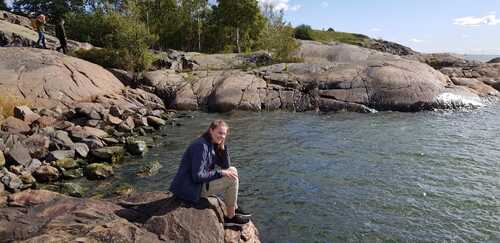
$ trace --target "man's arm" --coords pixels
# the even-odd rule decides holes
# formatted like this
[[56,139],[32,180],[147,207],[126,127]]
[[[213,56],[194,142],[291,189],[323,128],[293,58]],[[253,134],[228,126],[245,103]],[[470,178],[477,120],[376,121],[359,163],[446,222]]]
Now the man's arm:
[[203,144],[197,144],[190,148],[191,158],[192,167],[191,174],[193,181],[197,183],[206,183],[211,181],[222,177],[222,174],[220,170],[208,170],[208,158],[209,154],[208,147]]
[[227,145],[224,145],[224,149],[222,154],[221,156],[221,160],[219,161],[217,161],[217,165],[221,167],[223,169],[228,169],[230,166],[230,158],[228,149]]

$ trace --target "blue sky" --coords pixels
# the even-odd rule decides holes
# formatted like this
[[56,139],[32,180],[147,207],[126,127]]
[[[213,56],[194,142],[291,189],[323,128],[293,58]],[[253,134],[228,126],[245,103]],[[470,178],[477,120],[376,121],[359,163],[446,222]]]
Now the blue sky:
[[500,55],[500,0],[257,0],[261,2],[271,2],[279,8],[284,9],[286,19],[296,26],[300,24],[307,24],[317,29],[326,29],[331,27],[338,31],[360,33],[375,38],[381,38],[403,44],[421,52],[452,52],[470,54],[489,54]]
[[400,43],[422,52],[453,52],[471,54],[495,54],[500,55],[500,0],[349,0],[259,0],[263,2],[272,2],[286,10],[285,15],[287,20],[295,26],[301,24],[307,24],[319,29],[332,27],[337,31],[360,33],[376,38],[381,38]]

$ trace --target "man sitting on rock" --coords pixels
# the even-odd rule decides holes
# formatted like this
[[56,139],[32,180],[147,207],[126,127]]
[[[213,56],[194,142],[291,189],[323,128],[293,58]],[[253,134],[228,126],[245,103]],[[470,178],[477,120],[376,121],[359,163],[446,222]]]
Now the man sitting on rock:
[[[226,215],[224,218],[224,226],[240,226],[249,222],[250,215],[244,212],[237,206],[237,202],[239,182],[238,173],[235,167],[230,167],[230,159],[227,147],[224,143],[229,129],[228,125],[222,120],[215,120],[210,125],[208,129],[202,136],[197,139],[188,147],[183,156],[178,171],[171,184],[170,190],[178,198],[193,203],[198,203],[201,197],[206,197],[220,193],[224,194],[224,201],[226,205]],[[216,164],[220,169],[215,168]]]

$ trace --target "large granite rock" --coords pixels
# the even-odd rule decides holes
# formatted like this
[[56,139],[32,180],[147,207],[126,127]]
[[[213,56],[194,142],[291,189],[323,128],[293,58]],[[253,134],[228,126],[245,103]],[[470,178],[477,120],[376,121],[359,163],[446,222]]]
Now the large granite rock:
[[29,133],[31,129],[29,125],[25,122],[24,121],[11,116],[4,120],[3,120],[1,125],[2,131],[5,131],[9,133],[21,133],[26,134],[24,133]]
[[0,96],[17,96],[25,98],[35,105],[65,104],[72,103],[75,101],[88,100],[100,95],[111,94],[120,92],[124,88],[123,84],[108,71],[101,67],[92,63],[53,51],[47,50],[28,48],[13,48],[0,48],[0,86]]
[[117,203],[118,200],[102,200],[75,198],[56,193],[43,190],[27,190],[22,192],[9,195],[7,202],[8,206],[0,209],[0,239],[4,241],[45,242],[188,242],[259,242],[258,231],[252,223],[247,224],[241,229],[224,229],[221,220],[224,205],[214,198],[194,207],[174,199],[171,194],[155,192],[132,195]]
[[494,58],[487,62],[488,63],[500,63],[500,57],[496,57],[498,58]]
[[449,78],[425,63],[415,60],[356,46],[336,43],[326,44],[310,41],[301,41],[301,46],[296,56],[303,58],[303,63],[279,64],[258,68],[251,71],[236,70],[208,71],[191,72],[187,78],[183,78],[177,74],[160,75],[160,71],[146,79],[145,85],[156,87],[157,90],[169,90],[162,93],[162,97],[167,103],[167,107],[183,110],[203,110],[224,112],[238,109],[255,111],[270,110],[304,111],[311,110],[334,111],[342,110],[364,112],[380,110],[416,111],[439,108],[473,107],[483,105],[480,97],[496,95],[495,91],[483,85],[454,82]]
[[494,59],[486,63],[476,61],[466,60],[463,55],[448,53],[434,53],[432,54],[418,54],[407,56],[410,59],[426,63],[430,65],[449,77],[455,85],[465,86],[475,91],[479,96],[486,97],[495,97],[500,95],[490,87],[500,90],[500,63],[496,63]]

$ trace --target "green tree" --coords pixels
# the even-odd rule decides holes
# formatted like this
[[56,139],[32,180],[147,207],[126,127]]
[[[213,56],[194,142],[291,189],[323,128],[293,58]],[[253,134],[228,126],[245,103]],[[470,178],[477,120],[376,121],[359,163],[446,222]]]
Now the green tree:
[[312,26],[302,24],[302,25],[297,26],[295,29],[295,38],[303,40],[311,40],[313,39],[312,34],[313,36],[313,29],[310,27]]
[[228,27],[232,28],[234,32],[235,42],[238,53],[241,53],[241,41],[242,37],[247,38],[252,38],[251,34],[259,33],[263,23],[257,0],[218,0],[218,5],[214,7],[214,15],[219,20],[222,25],[221,28]]
[[58,17],[62,16],[67,13],[71,12],[75,13],[84,11],[85,7],[85,0],[54,0],[50,1],[44,0],[15,0],[13,3],[13,11],[26,14],[33,13],[44,14],[49,17],[49,21],[55,20]]
[[0,0],[0,10],[8,10],[7,3],[6,5],[5,0]]
[[124,60],[117,60],[105,61],[110,65],[104,65],[136,71],[138,72],[147,69],[151,61],[151,55],[148,50],[151,45],[156,41],[156,36],[150,33],[142,22],[132,14],[126,14],[113,11],[108,13],[96,12],[88,14],[83,13],[77,14],[67,14],[67,33],[70,38],[81,41],[87,41],[94,45],[105,48],[108,51],[93,51],[92,55],[87,55],[81,51],[79,56],[85,58],[86,55],[92,57],[96,56],[98,60],[101,55],[106,55],[113,56]]
[[299,48],[299,44],[294,37],[294,30],[290,23],[286,23],[284,20],[284,14],[283,10],[279,11],[276,11],[274,5],[270,4],[264,4],[263,9],[263,14],[266,18],[267,22],[259,40],[259,47],[272,53],[273,60],[277,62],[290,62],[297,61],[294,57],[294,52]]

